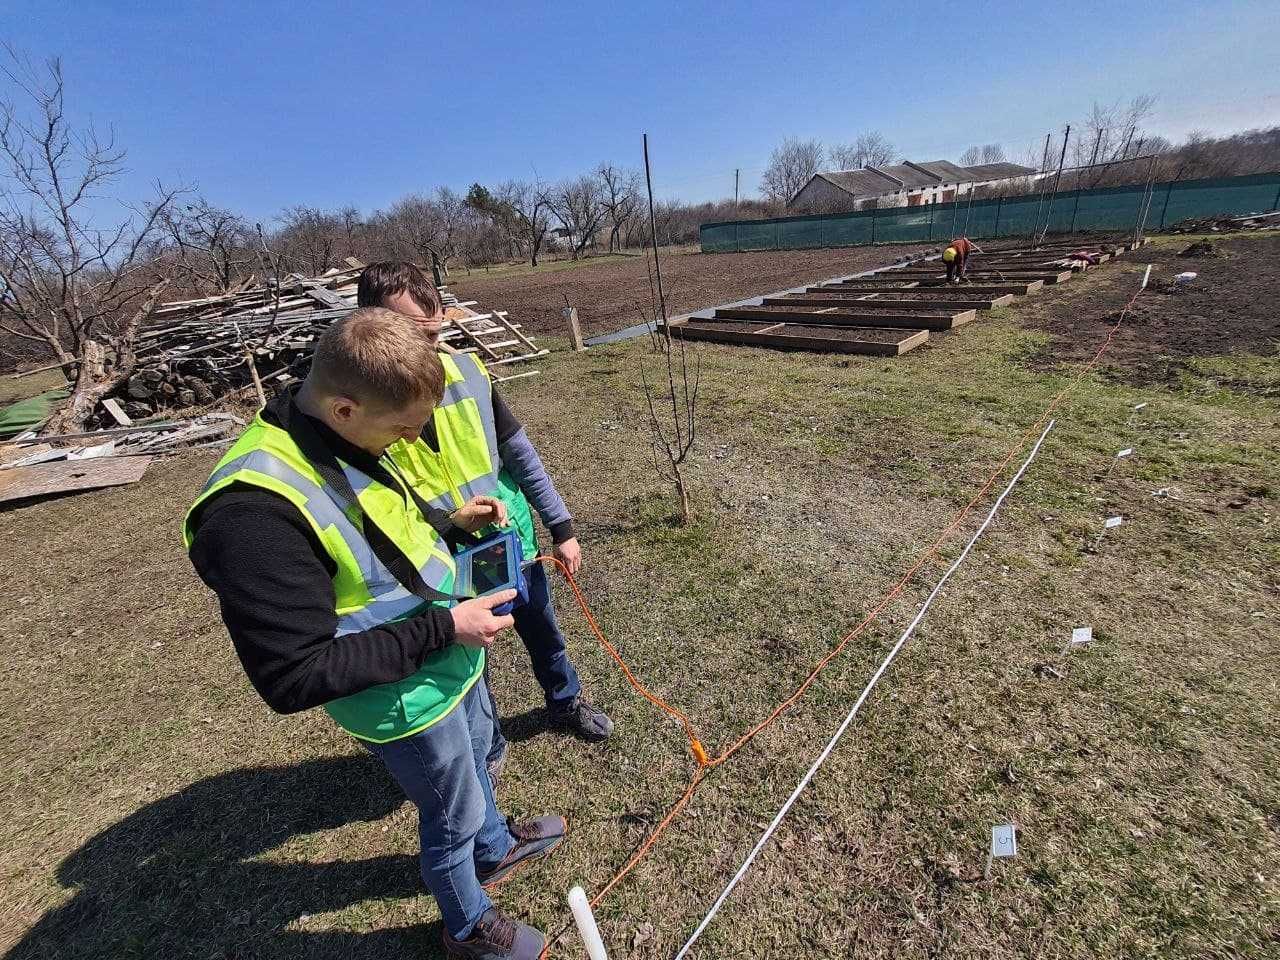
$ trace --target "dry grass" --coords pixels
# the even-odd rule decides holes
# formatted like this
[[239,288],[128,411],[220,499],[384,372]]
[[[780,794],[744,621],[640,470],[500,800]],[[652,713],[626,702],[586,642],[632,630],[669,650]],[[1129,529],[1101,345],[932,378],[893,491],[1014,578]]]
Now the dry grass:
[[[696,951],[697,957],[1270,957],[1280,948],[1280,696],[1274,672],[1280,630],[1276,356],[1244,355],[1190,362],[1177,382],[1139,387],[1114,374],[1086,379],[1033,467]],[[6,789],[0,812],[10,957],[378,957],[439,955],[436,911],[417,886],[415,819],[387,779],[320,714],[274,718],[246,686],[209,598],[181,555],[177,523],[213,460],[194,456],[158,464],[141,485],[0,513],[12,577],[1,619],[10,652],[0,671]],[[705,427],[692,466],[698,523],[679,530],[647,464],[637,361],[644,341],[549,359],[547,377],[514,383],[510,394],[579,517],[589,556],[582,583],[609,635],[652,689],[691,713],[710,748],[723,747],[792,687],[940,530],[1071,373],[1051,366],[1051,334],[1035,329],[1054,306],[1107,290],[1114,310],[1136,283],[1137,265],[1119,264],[962,329],[891,362],[704,346]],[[497,658],[496,686],[515,744],[500,800],[512,814],[564,811],[575,831],[566,851],[501,890],[501,905],[547,928],[561,923],[568,886],[600,887],[687,783],[692,767],[682,733],[636,696],[561,596],[575,659],[592,694],[619,722],[613,741],[589,748],[544,731],[536,686],[516,642]],[[942,567],[939,562],[823,675],[797,707],[707,780],[677,824],[598,911],[613,956],[669,957],[696,923],[829,734]],[[980,881],[991,824],[1017,821],[1021,855]],[[1066,631],[1093,624],[1093,647],[1061,656]],[[1107,514],[1127,517],[1094,554],[1083,549]],[[1133,445],[1138,455],[1107,471],[1115,450]]]

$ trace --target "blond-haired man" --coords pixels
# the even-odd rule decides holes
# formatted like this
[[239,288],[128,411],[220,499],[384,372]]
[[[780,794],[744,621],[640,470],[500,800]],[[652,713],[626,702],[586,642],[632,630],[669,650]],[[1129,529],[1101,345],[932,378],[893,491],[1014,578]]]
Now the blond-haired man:
[[382,761],[420,811],[421,875],[440,906],[449,956],[482,960],[532,960],[544,948],[542,934],[499,913],[484,892],[522,864],[545,855],[562,842],[567,825],[562,817],[546,816],[518,823],[503,819],[496,808],[484,760],[492,738],[492,716],[483,678],[485,651],[513,618],[495,615],[492,608],[513,598],[514,591],[459,602],[452,593],[455,569],[450,545],[490,523],[506,524],[506,509],[497,497],[475,496],[451,513],[429,506],[402,464],[443,395],[445,377],[433,343],[424,333],[406,336],[404,319],[386,309],[360,309],[332,325],[319,340],[307,380],[268,403],[220,462],[187,515],[183,533],[196,571],[217,594],[235,649],[256,690],[276,712],[291,713],[319,706]]

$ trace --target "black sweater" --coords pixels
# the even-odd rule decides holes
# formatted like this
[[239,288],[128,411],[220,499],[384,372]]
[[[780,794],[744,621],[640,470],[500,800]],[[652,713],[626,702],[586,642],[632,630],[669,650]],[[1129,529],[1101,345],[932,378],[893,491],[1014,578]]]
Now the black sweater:
[[[299,712],[377,685],[402,679],[418,671],[427,656],[454,641],[453,621],[448,611],[435,606],[418,616],[338,638],[332,580],[337,568],[302,514],[284,498],[256,486],[233,484],[205,503],[193,519],[195,533],[190,555],[198,575],[218,595],[222,615],[238,656],[253,686],[273,710],[282,713]],[[316,419],[307,418],[321,439],[337,457],[395,489],[395,485],[380,460],[350,444]],[[288,430],[291,417],[302,417],[288,392],[274,399],[261,413],[265,421]],[[497,428],[512,435],[521,426],[495,396]],[[455,544],[467,536],[449,525],[446,514],[435,511],[428,519]],[[399,570],[393,561],[390,569],[404,582],[411,562],[401,554]],[[435,446],[434,424],[429,421],[423,438]],[[365,529],[371,543],[383,534],[373,525]]]

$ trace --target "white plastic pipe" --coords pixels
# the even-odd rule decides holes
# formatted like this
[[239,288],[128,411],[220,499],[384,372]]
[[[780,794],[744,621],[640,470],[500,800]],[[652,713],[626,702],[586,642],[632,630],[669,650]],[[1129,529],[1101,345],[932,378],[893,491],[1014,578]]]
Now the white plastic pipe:
[[570,907],[590,960],[609,960],[585,891],[581,886],[575,886],[568,892],[568,900]]

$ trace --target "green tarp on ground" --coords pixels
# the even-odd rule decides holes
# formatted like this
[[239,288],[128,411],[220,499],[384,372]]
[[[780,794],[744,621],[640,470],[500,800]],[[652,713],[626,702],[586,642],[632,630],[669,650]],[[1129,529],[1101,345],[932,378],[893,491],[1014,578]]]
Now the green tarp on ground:
[[41,425],[48,420],[57,403],[70,395],[66,389],[56,389],[19,401],[0,410],[0,439],[12,437]]

